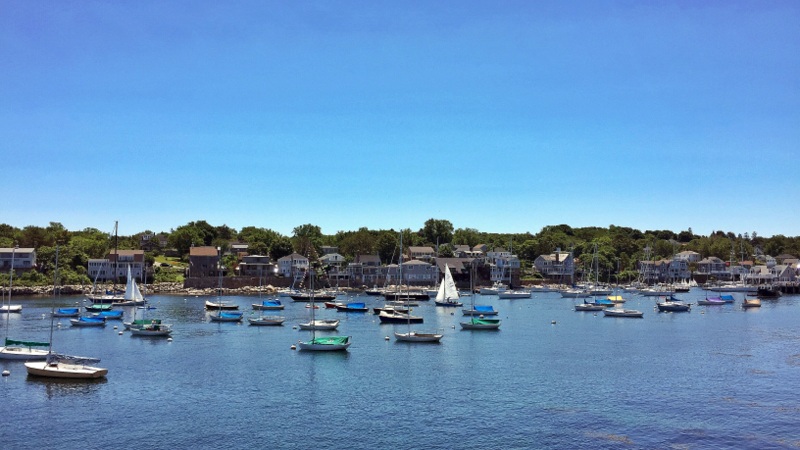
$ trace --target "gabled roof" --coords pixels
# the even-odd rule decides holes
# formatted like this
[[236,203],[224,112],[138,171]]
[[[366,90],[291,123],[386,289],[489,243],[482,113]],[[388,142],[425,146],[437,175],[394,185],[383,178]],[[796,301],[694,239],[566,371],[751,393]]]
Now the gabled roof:
[[218,252],[216,247],[210,246],[202,246],[198,247],[190,247],[190,256],[218,256]]
[[434,249],[432,247],[428,246],[410,246],[409,248],[409,252],[416,253],[435,253]]
[[285,261],[299,259],[309,260],[306,257],[295,252],[289,255],[283,257],[278,260],[279,261]]
[[354,262],[363,264],[366,263],[375,263],[380,264],[380,257],[377,255],[357,255],[354,260]]

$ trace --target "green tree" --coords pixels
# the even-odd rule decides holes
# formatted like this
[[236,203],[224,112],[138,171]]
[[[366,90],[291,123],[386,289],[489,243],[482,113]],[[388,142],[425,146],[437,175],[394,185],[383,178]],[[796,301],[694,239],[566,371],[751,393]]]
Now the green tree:
[[431,218],[425,222],[420,234],[426,242],[433,244],[440,243],[438,244],[450,243],[453,238],[454,228],[451,222],[447,220],[440,220]]
[[459,228],[453,233],[453,237],[452,242],[457,245],[467,245],[473,248],[477,245],[482,243],[484,238],[482,234],[477,229],[471,228]]
[[190,225],[184,225],[171,232],[168,238],[168,243],[170,247],[177,249],[180,256],[184,256],[188,254],[191,247],[196,246],[210,245],[211,241],[207,244],[205,244],[203,235],[198,229]]
[[285,256],[292,254],[294,250],[292,243],[289,238],[285,237],[281,237],[275,241],[270,249],[270,256],[274,262]]

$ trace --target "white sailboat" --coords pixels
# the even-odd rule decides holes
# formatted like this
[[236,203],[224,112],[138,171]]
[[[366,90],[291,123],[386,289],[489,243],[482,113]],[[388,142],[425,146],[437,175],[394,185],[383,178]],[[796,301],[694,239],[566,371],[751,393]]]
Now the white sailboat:
[[[3,347],[0,347],[0,359],[13,360],[25,360],[46,359],[48,352],[37,347],[48,347],[49,343],[33,341],[13,340],[9,338],[10,322],[10,312],[21,312],[22,305],[11,305],[11,301],[13,288],[14,262],[14,257],[17,246],[15,246],[12,252],[11,266],[9,276],[9,282],[8,305],[2,305],[6,313],[6,333]],[[18,306],[18,310],[11,308]]]
[[112,305],[119,306],[137,306],[144,305],[146,302],[135,280],[132,276],[130,266],[128,266],[126,287],[122,299],[112,303]]
[[133,323],[124,325],[131,331],[131,336],[156,337],[170,337],[172,330],[172,324],[163,323],[161,319],[147,319],[146,316],[148,308],[144,307],[142,310],[142,319],[136,321],[136,310],[134,310],[134,318]]
[[436,306],[447,306],[458,307],[463,306],[463,303],[459,302],[459,294],[448,264],[445,264],[444,277],[440,284],[439,289],[436,295],[435,302]]
[[[310,282],[311,286],[310,293],[310,299],[311,321],[307,323],[305,328],[301,325],[301,329],[309,329],[312,331],[312,338],[308,341],[298,341],[299,350],[314,351],[341,351],[346,350],[351,344],[351,336],[334,336],[316,337],[316,331],[320,329],[315,318],[314,291],[314,270],[310,269]],[[338,326],[338,321],[337,319],[332,329]]]
[[[78,357],[56,354],[52,352],[53,333],[55,318],[54,314],[55,310],[55,295],[51,307],[51,313],[50,336],[48,344],[48,350],[44,361],[29,361],[24,364],[29,375],[36,376],[54,378],[85,379],[93,379],[105,377],[108,373],[108,369],[90,365],[99,362],[99,359]],[[58,259],[59,249],[57,245],[56,250],[56,259],[54,279],[54,285],[57,285],[58,273]]]

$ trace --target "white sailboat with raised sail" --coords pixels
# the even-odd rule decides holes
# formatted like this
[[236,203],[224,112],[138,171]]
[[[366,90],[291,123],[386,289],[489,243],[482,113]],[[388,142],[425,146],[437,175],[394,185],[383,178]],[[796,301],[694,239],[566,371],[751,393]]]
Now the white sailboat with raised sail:
[[463,306],[463,302],[459,302],[460,297],[448,264],[445,264],[444,275],[442,282],[440,284],[435,300],[436,306],[455,307]]
[[[13,360],[25,360],[46,359],[48,352],[39,347],[49,347],[49,343],[45,342],[18,340],[13,340],[9,338],[10,322],[10,315],[12,308],[11,302],[13,287],[14,261],[14,257],[17,247],[12,248],[12,255],[10,272],[9,277],[9,288],[7,309],[5,309],[6,315],[6,333],[4,343],[4,347],[0,347],[0,359]],[[22,309],[20,304],[19,311]]]
[[[29,375],[36,376],[54,378],[85,379],[93,379],[105,377],[109,369],[96,367],[91,365],[99,362],[99,359],[70,356],[57,354],[52,352],[54,322],[55,322],[55,300],[56,296],[54,294],[51,309],[51,314],[50,335],[48,343],[48,350],[44,361],[29,361],[24,364]],[[58,282],[58,260],[59,248],[57,245],[56,250],[56,260],[54,278],[54,285],[57,286]]]

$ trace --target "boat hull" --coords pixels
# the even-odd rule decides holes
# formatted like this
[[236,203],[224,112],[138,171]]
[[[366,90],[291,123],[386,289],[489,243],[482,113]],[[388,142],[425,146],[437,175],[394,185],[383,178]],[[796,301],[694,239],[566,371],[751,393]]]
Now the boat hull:
[[314,322],[310,322],[298,324],[298,327],[303,330],[308,330],[327,331],[334,330],[338,327],[339,321],[337,320],[332,321],[324,320],[315,320]]
[[29,362],[24,364],[29,375],[53,378],[76,379],[95,379],[104,377],[108,374],[108,369],[89,366],[83,366],[59,363],[55,364],[51,364],[45,361],[41,362]]
[[0,359],[7,360],[45,360],[49,352],[45,350],[23,347],[11,346],[8,346],[0,348]]
[[316,344],[305,342],[299,342],[298,345],[299,349],[305,351],[342,351],[346,350],[350,346],[349,342],[345,344]]
[[167,337],[171,335],[172,331],[171,329],[158,329],[158,330],[150,328],[131,328],[130,331],[132,336],[153,337]]
[[462,329],[469,330],[498,330],[500,326],[499,320],[497,323],[483,324],[478,324],[467,322],[460,322]]
[[281,326],[285,320],[282,318],[249,318],[248,320],[250,324],[256,326]]
[[418,333],[413,331],[406,333],[400,333],[396,332],[394,333],[396,340],[406,342],[419,342],[438,343],[443,336],[442,334],[428,333]]
[[620,311],[611,309],[607,309],[603,311],[605,317],[612,317],[635,318],[643,318],[643,314],[641,311],[633,310],[626,310]]

